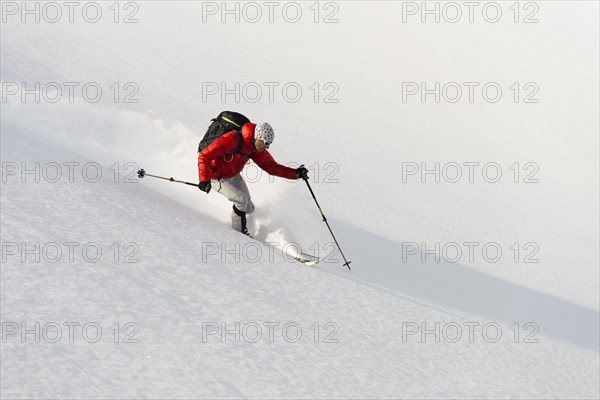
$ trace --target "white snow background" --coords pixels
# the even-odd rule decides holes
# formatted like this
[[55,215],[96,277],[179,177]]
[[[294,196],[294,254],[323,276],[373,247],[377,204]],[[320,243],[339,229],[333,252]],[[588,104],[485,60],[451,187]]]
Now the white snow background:
[[[421,22],[422,2],[357,1],[277,3],[271,23],[266,3],[168,1],[96,2],[103,14],[95,24],[82,17],[83,1],[74,10],[72,23],[65,3],[2,2],[1,47],[1,228],[2,256],[0,289],[2,332],[0,362],[1,398],[307,398],[600,398],[598,178],[599,88],[599,5],[590,1],[496,2],[502,13],[498,23],[487,22],[481,12],[490,2],[477,3],[471,23],[464,3],[426,2],[428,8],[446,10],[438,24],[427,13]],[[280,163],[310,166],[312,187],[351,266],[347,271],[305,183],[270,178],[250,164],[244,173],[257,208],[251,219],[253,233],[261,240],[296,244],[327,258],[312,268],[230,230],[230,204],[221,195],[134,174],[141,167],[154,174],[197,182],[196,147],[211,119],[224,109],[242,112],[255,121],[269,121],[277,133],[271,152]],[[464,91],[459,102],[419,95],[404,97],[407,82],[426,83],[428,89],[455,81]],[[455,183],[421,174],[403,176],[403,169],[423,163],[428,168],[461,165],[463,176]],[[503,174],[495,184],[482,178],[482,165],[497,162]],[[492,81],[503,89],[499,102],[485,101],[481,88]],[[98,102],[83,98],[81,88],[91,82],[103,89]],[[236,81],[248,92],[208,95],[207,88],[223,84],[234,93]],[[282,86],[291,83],[303,90],[296,103],[283,96]],[[495,263],[481,249],[490,243],[503,251]],[[221,22],[222,7],[240,10],[238,23],[232,13]],[[297,7],[303,12],[297,23],[285,21],[284,7],[292,18]],[[479,163],[471,183],[465,163]],[[450,23],[456,3],[463,14],[458,22]],[[472,103],[465,82],[477,82]],[[32,90],[38,82],[43,89],[38,102]],[[59,22],[50,22],[56,9],[63,11]],[[69,82],[77,83],[72,100],[68,93]],[[471,260],[466,243],[477,243]],[[251,23],[258,8],[263,17]]]

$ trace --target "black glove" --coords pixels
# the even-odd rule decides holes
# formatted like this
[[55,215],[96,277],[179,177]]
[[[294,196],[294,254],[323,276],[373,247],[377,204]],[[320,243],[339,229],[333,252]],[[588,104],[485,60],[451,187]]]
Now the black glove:
[[295,170],[296,176],[298,179],[302,178],[300,179],[308,180],[308,170],[302,165]]
[[206,192],[207,194],[209,193],[211,189],[211,185],[210,181],[203,181],[198,184],[199,189],[202,191]]

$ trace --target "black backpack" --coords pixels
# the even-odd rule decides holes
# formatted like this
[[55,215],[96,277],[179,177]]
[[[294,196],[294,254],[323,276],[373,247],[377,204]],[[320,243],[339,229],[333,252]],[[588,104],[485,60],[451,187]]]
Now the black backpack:
[[212,119],[212,123],[208,128],[198,147],[198,153],[199,153],[210,144],[225,133],[233,130],[237,132],[239,141],[238,146],[233,153],[239,153],[243,145],[243,140],[241,131],[241,127],[245,124],[251,122],[248,118],[241,114],[236,112],[226,111],[222,111],[217,117]]

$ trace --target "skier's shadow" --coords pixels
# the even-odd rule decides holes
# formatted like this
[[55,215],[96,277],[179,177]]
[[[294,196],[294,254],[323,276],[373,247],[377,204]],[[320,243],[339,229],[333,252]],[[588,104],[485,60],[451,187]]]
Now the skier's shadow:
[[[596,351],[600,350],[599,335],[600,316],[597,311],[578,304],[483,273],[458,263],[450,263],[442,259],[437,263],[433,254],[428,254],[423,263],[420,251],[402,260],[402,243],[392,241],[338,221],[331,221],[332,226],[347,258],[352,260],[352,272],[345,270],[340,264],[323,263],[318,267],[343,275],[348,275],[416,298],[420,298],[432,303],[450,307],[494,321],[507,323],[511,325],[515,322],[523,323],[532,322],[538,325],[540,334],[547,335]],[[405,243],[405,249],[413,249]],[[489,264],[492,269],[495,264]]]

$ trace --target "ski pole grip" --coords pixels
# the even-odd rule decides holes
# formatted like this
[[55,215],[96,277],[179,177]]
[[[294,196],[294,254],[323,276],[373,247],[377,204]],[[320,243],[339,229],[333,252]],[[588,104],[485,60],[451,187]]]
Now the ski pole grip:
[[[304,181],[308,181],[308,176],[302,176],[302,178]],[[299,169],[304,167],[304,164],[302,164],[297,168]]]

